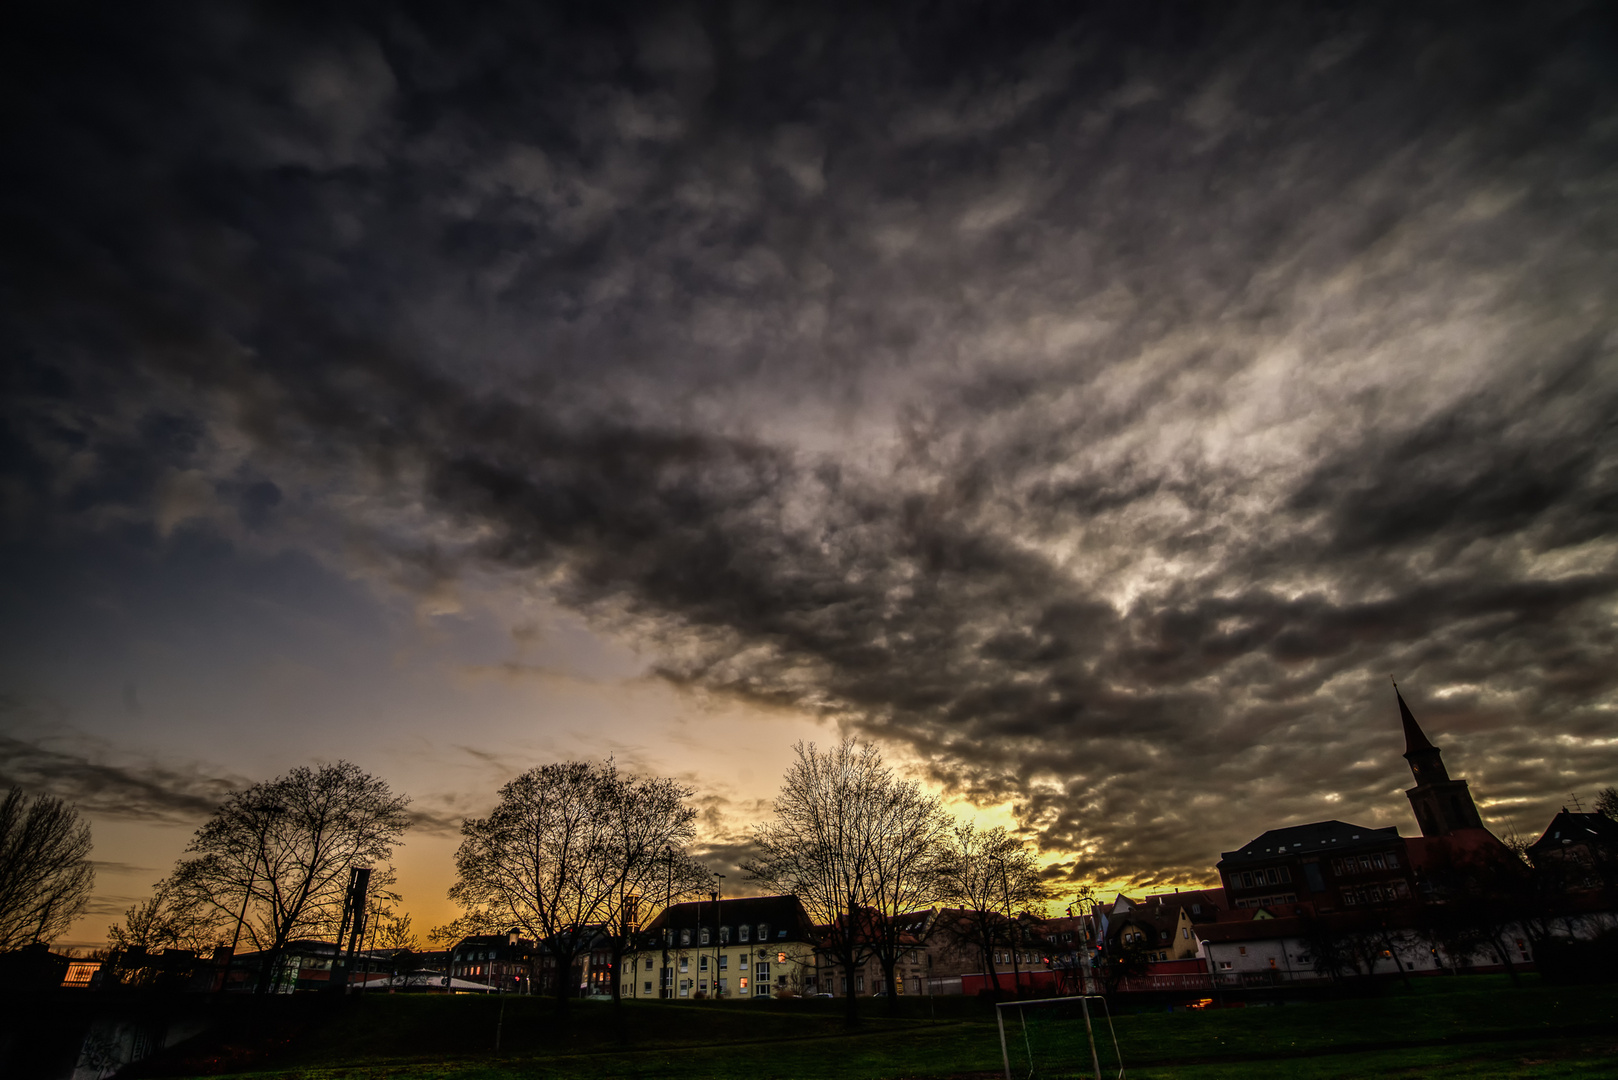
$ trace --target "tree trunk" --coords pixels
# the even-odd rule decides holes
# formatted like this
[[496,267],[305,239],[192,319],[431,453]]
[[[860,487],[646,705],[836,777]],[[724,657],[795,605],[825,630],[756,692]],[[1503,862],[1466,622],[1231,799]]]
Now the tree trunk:
[[845,1024],[851,1028],[859,1026],[860,1022],[856,993],[856,980],[854,959],[851,952],[842,958],[845,975]]
[[1502,945],[1498,935],[1490,935],[1489,941],[1491,947],[1504,967],[1511,983],[1514,987],[1520,985],[1520,979],[1515,967],[1510,958],[1508,947]]
[[1003,991],[998,970],[995,962],[991,935],[986,928],[982,940],[982,956],[985,963],[986,972],[990,975],[996,996],[1000,995]]
[[571,995],[571,984],[574,960],[578,959],[575,953],[565,958],[558,956],[556,968],[557,974],[557,984],[555,990],[555,1004],[557,1013],[562,1014],[567,1011],[569,999]]
[[1397,948],[1386,928],[1382,926],[1381,940],[1394,964],[1396,969],[1400,976],[1402,984],[1406,990],[1411,989],[1411,981],[1405,964],[1401,959]]
[[889,956],[884,956],[879,959],[884,975],[884,982],[888,995],[886,1010],[890,1016],[897,1016],[899,1009],[897,1002],[898,990],[896,979],[896,958]]

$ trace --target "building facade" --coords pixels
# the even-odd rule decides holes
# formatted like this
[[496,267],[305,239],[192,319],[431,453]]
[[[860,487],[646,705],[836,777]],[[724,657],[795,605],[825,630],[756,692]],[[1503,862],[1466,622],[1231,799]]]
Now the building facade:
[[625,955],[619,988],[623,997],[685,999],[719,997],[763,997],[808,992],[815,979],[815,937],[810,920],[796,896],[764,896],[676,904],[664,910],[639,934],[635,950]]

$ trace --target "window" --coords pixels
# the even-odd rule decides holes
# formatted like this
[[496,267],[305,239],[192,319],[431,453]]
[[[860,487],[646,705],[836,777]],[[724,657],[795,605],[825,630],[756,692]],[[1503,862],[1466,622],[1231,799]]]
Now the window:
[[1399,862],[1396,854],[1391,852],[1386,854],[1386,860],[1388,868],[1393,869],[1399,868]]
[[858,973],[856,976],[856,992],[863,992],[864,988],[864,984],[863,973]]
[[758,940],[763,941],[768,940],[769,934],[767,924],[760,924],[758,927]]
[[705,927],[700,930],[700,944],[705,945],[710,944],[710,931]]
[[689,958],[685,957],[681,957],[679,963],[679,969],[682,973],[689,971]]
[[1232,968],[1232,961],[1222,961],[1218,963],[1221,970],[1228,970]]
[[783,951],[777,953],[777,963],[785,964],[787,960],[787,954]]
[[1386,869],[1384,855],[1380,853],[1376,853],[1371,856],[1371,863],[1373,868],[1378,869]]
[[1182,939],[1188,940],[1190,936],[1189,928],[1182,928],[1181,931]]
[[680,931],[680,945],[689,945],[691,942],[691,933],[689,929],[684,929]]
[[1245,946],[1239,946],[1239,954],[1244,956],[1247,954],[1247,950]]
[[742,942],[748,942],[750,939],[750,926],[744,924],[739,927],[739,940]]
[[728,967],[728,963],[729,955],[721,954],[718,959],[718,966],[720,970],[726,970]]
[[721,927],[719,930],[719,940],[721,944],[728,944],[730,939],[730,927]]
[[704,955],[699,958],[699,971],[707,971],[709,964],[709,956]]
[[754,972],[755,978],[761,982],[767,980],[769,976],[769,964],[765,961],[760,961],[756,966]]
[[644,993],[650,994],[653,989],[653,985],[651,981],[644,981]]

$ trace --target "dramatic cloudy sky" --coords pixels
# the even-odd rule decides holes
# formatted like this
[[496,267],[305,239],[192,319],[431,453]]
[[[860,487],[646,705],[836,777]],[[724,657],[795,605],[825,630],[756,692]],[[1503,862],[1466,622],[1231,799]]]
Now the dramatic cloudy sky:
[[1208,882],[1214,860],[1267,827],[1332,817],[1413,831],[1391,674],[1497,831],[1536,833],[1556,806],[1618,780],[1618,37],[1610,5],[1442,4],[794,5],[719,1],[702,5],[319,5],[27,5],[5,35],[0,450],[0,780],[73,797],[93,818],[102,883],[83,941],[161,874],[223,790],[303,763],[347,756],[412,795],[422,823],[399,856],[407,908],[442,922],[455,826],[518,769],[584,755],[690,779],[721,862],[766,809],[796,739],[859,734],[962,807],[1026,828],[1062,874],[1138,886]]

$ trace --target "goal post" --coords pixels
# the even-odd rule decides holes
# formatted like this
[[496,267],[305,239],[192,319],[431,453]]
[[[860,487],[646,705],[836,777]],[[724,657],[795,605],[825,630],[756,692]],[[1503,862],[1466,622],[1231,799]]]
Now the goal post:
[[[1106,998],[1100,995],[1078,995],[1067,997],[996,1002],[996,1016],[1006,1080],[1022,1080],[1013,1070],[1013,1057],[1026,1057],[1027,1065],[1026,1080],[1042,1080],[1058,1076],[1076,1076],[1083,1067],[1075,1060],[1081,1045],[1088,1049],[1089,1071],[1096,1080],[1104,1080],[1096,1036],[1096,1022],[1092,1015],[1092,1003],[1099,1005],[1112,1046],[1112,1057],[1117,1067],[1116,1080],[1123,1080],[1125,1074],[1115,1031]],[[1038,1047],[1028,1027],[1032,1011],[1037,1027],[1041,1018],[1059,1024],[1064,1018],[1076,1020],[1075,1011],[1082,1017],[1084,1036],[1082,1044],[1076,1039],[1064,1040],[1041,1036]],[[1017,1010],[1014,1025],[1020,1028],[1007,1035],[1006,1010]],[[1021,1054],[1013,1054],[1019,1032],[1021,1036]]]

